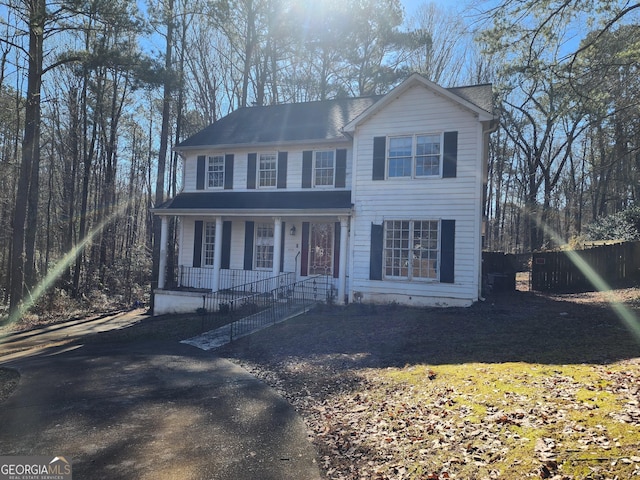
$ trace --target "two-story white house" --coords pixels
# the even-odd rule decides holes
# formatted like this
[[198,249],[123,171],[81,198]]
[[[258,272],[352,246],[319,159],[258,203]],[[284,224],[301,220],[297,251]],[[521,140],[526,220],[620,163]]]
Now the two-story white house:
[[[315,102],[240,108],[176,146],[184,162],[184,187],[178,195],[152,211],[162,219],[162,239],[158,287],[154,293],[154,314],[196,310],[201,303],[202,292],[223,289],[227,278],[248,271],[247,279],[293,272],[298,279],[319,276],[331,279],[339,303],[351,301],[448,306],[470,305],[479,298],[481,283],[481,262],[483,191],[486,175],[488,135],[495,125],[490,84],[445,89],[415,74],[386,95]],[[178,280],[170,285],[165,274],[167,226],[169,217],[179,217]]]

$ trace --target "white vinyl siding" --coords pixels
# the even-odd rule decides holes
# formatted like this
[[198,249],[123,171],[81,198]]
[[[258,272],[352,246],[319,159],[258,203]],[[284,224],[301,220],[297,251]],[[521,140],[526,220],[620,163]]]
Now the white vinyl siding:
[[[354,145],[354,179],[352,193],[354,212],[351,230],[350,275],[353,290],[363,293],[363,301],[398,301],[419,304],[467,304],[477,299],[479,289],[480,239],[482,208],[482,127],[473,114],[455,103],[420,86],[410,89],[358,127]],[[416,219],[442,220],[447,219],[456,220],[455,241],[455,280],[454,284],[384,278],[380,281],[370,281],[371,224],[382,225],[388,220],[412,220]],[[408,182],[406,178],[388,178],[383,181],[372,180],[373,158],[373,137],[380,137],[410,137],[448,131],[458,131],[457,172],[456,178],[442,178],[438,176],[426,176]]]
[[[303,150],[323,151],[331,151],[333,155],[333,171],[331,181],[332,186],[335,182],[335,151],[340,148],[347,149],[345,188],[351,190],[352,178],[352,149],[344,143],[324,145],[313,145],[301,147],[290,146],[282,149],[288,151],[286,190],[302,191],[302,160]],[[248,155],[249,149],[228,150],[224,152],[234,155],[233,174],[233,191],[246,191],[247,181]],[[224,153],[213,152],[195,152],[189,154],[184,163],[183,180],[185,192],[196,192],[197,162],[198,155],[206,155],[207,157],[224,156]],[[267,182],[265,173],[265,183],[272,183],[272,187],[260,187],[258,176],[256,182],[258,188],[275,188],[277,180],[277,154],[272,153],[275,163],[273,173],[268,175],[271,179]],[[256,169],[259,168],[260,151],[258,153]]]

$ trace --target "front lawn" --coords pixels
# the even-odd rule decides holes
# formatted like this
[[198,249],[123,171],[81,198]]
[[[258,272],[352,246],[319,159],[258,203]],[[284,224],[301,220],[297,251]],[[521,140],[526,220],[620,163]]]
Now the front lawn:
[[[520,292],[496,297],[467,309],[414,309],[386,306],[351,305],[345,308],[326,308],[246,337],[217,352],[245,367],[281,392],[303,415],[318,451],[321,465],[328,479],[489,479],[493,478],[622,479],[640,477],[640,343],[598,294],[551,296]],[[634,314],[640,290],[628,289],[615,292]]]

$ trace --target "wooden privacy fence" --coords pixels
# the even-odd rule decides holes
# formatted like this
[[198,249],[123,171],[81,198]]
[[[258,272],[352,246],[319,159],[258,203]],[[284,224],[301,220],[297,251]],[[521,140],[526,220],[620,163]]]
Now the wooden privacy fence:
[[575,254],[582,260],[609,286],[617,286],[623,284],[629,284],[639,278],[640,268],[640,242],[627,242],[618,244],[600,246],[584,250],[534,253],[532,255],[531,286],[533,290],[561,293],[571,293],[597,290],[593,282],[589,277],[588,273],[581,270],[578,263],[572,260],[571,255]]

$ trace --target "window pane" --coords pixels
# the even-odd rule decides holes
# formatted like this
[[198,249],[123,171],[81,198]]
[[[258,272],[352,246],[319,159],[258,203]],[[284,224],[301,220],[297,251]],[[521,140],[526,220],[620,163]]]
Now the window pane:
[[204,265],[209,266],[214,266],[215,239],[215,222],[205,222],[204,229],[203,249]]
[[413,136],[408,136],[406,137],[394,137],[389,139],[388,164],[388,177],[400,177],[411,176],[412,164],[412,160]]
[[224,156],[213,156],[208,158],[208,168],[207,172],[208,178],[208,187],[213,188],[220,187],[224,187]]
[[321,151],[319,152],[315,152],[315,186],[333,186],[334,182],[334,151]]
[[413,279],[423,278],[436,279],[438,274],[438,237],[439,221],[385,221],[384,273],[386,277],[404,278]]
[[386,276],[395,277],[408,277],[409,270],[409,238],[410,232],[409,227],[410,221],[385,221],[385,228],[384,272]]
[[438,221],[415,221],[413,231],[412,270],[412,274],[413,278],[437,278],[438,238]]
[[420,135],[416,137],[416,176],[436,176],[440,174],[440,135]]
[[255,254],[256,255],[255,262],[256,268],[270,269],[273,265],[274,239],[274,225],[270,223],[262,223],[256,225]]
[[277,171],[277,163],[276,154],[260,154],[259,169],[259,186],[264,187],[276,187]]

